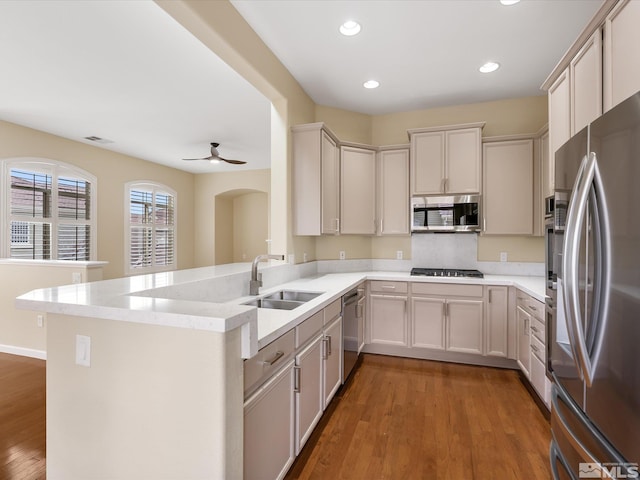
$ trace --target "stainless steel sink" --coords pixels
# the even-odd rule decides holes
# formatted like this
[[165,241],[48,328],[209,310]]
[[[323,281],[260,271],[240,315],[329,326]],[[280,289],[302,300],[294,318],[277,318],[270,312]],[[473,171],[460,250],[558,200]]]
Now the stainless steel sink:
[[305,303],[301,301],[284,300],[264,298],[258,298],[244,303],[244,305],[255,306],[259,308],[274,309],[288,310],[292,310]]
[[266,296],[254,299],[243,304],[260,308],[273,309],[292,310],[322,294],[322,292],[309,292],[289,290],[282,290]]
[[323,293],[321,292],[311,292],[288,290],[283,290],[271,294],[264,297],[266,299],[285,300],[289,301],[306,302],[311,300],[317,297]]

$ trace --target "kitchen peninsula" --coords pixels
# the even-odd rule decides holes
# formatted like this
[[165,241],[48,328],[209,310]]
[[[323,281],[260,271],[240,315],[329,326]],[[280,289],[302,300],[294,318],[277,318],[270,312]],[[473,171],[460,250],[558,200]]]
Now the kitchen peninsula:
[[[247,306],[250,264],[234,264],[126,278],[33,291],[18,298],[15,303],[19,308],[47,312],[47,471],[50,478],[180,478],[242,478],[243,432],[243,361],[365,280],[444,283],[462,283],[459,279],[434,279],[410,277],[408,271],[366,271],[339,273],[321,273],[315,263],[292,265],[273,262],[264,269],[264,294],[283,288],[324,293],[291,311],[259,309]],[[541,301],[545,298],[543,277],[517,277],[488,275],[483,279],[465,279],[466,284],[515,286]],[[90,345],[83,343],[88,336]]]

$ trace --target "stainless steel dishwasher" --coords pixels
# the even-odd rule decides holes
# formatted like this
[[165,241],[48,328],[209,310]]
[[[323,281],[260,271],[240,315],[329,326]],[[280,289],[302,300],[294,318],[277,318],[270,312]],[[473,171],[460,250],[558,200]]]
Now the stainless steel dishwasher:
[[364,344],[364,305],[365,297],[363,284],[346,293],[342,298],[343,332],[343,382],[347,380],[356,363],[359,354]]

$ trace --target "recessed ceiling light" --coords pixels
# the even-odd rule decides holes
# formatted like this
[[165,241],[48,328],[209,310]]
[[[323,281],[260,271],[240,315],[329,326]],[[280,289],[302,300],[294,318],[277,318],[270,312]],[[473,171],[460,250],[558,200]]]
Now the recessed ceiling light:
[[500,66],[498,63],[494,62],[487,62],[479,68],[479,71],[483,73],[490,73],[496,71]]
[[369,89],[374,89],[379,87],[379,82],[375,80],[369,80],[365,82],[364,81],[363,87]]
[[508,6],[516,4],[520,2],[520,0],[500,0],[500,3],[503,5]]
[[360,32],[361,28],[360,24],[352,20],[350,20],[345,22],[341,25],[339,29],[340,33],[346,36],[352,36],[357,34]]

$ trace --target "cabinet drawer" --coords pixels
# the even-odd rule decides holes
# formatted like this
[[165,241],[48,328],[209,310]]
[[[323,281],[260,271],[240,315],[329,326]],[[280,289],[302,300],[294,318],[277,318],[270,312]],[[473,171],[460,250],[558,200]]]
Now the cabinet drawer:
[[448,296],[481,297],[483,296],[483,285],[454,284],[438,283],[429,283],[415,282],[411,284],[411,290],[413,294]]
[[406,282],[382,281],[370,281],[370,291],[377,293],[386,293],[399,294],[397,293],[406,294],[408,291],[408,286]]
[[337,299],[326,307],[325,306],[324,313],[324,325],[326,325],[336,318],[341,314],[342,304],[342,299]]
[[538,339],[534,336],[531,336],[530,341],[531,353],[536,357],[544,364],[546,364],[546,352],[545,345]]
[[544,318],[545,304],[535,299],[529,295],[519,290],[517,292],[517,305],[521,306],[522,308],[533,316],[541,321]]
[[532,317],[530,329],[531,329],[532,337],[536,337],[543,345],[546,344],[546,339],[545,324],[536,317]]
[[310,317],[295,327],[295,348],[298,348],[303,345],[315,334],[320,331],[323,326],[323,311],[320,311]]
[[244,361],[244,383],[245,395],[253,387],[258,386],[278,369],[294,351],[294,331],[291,330],[260,350],[255,356]]

